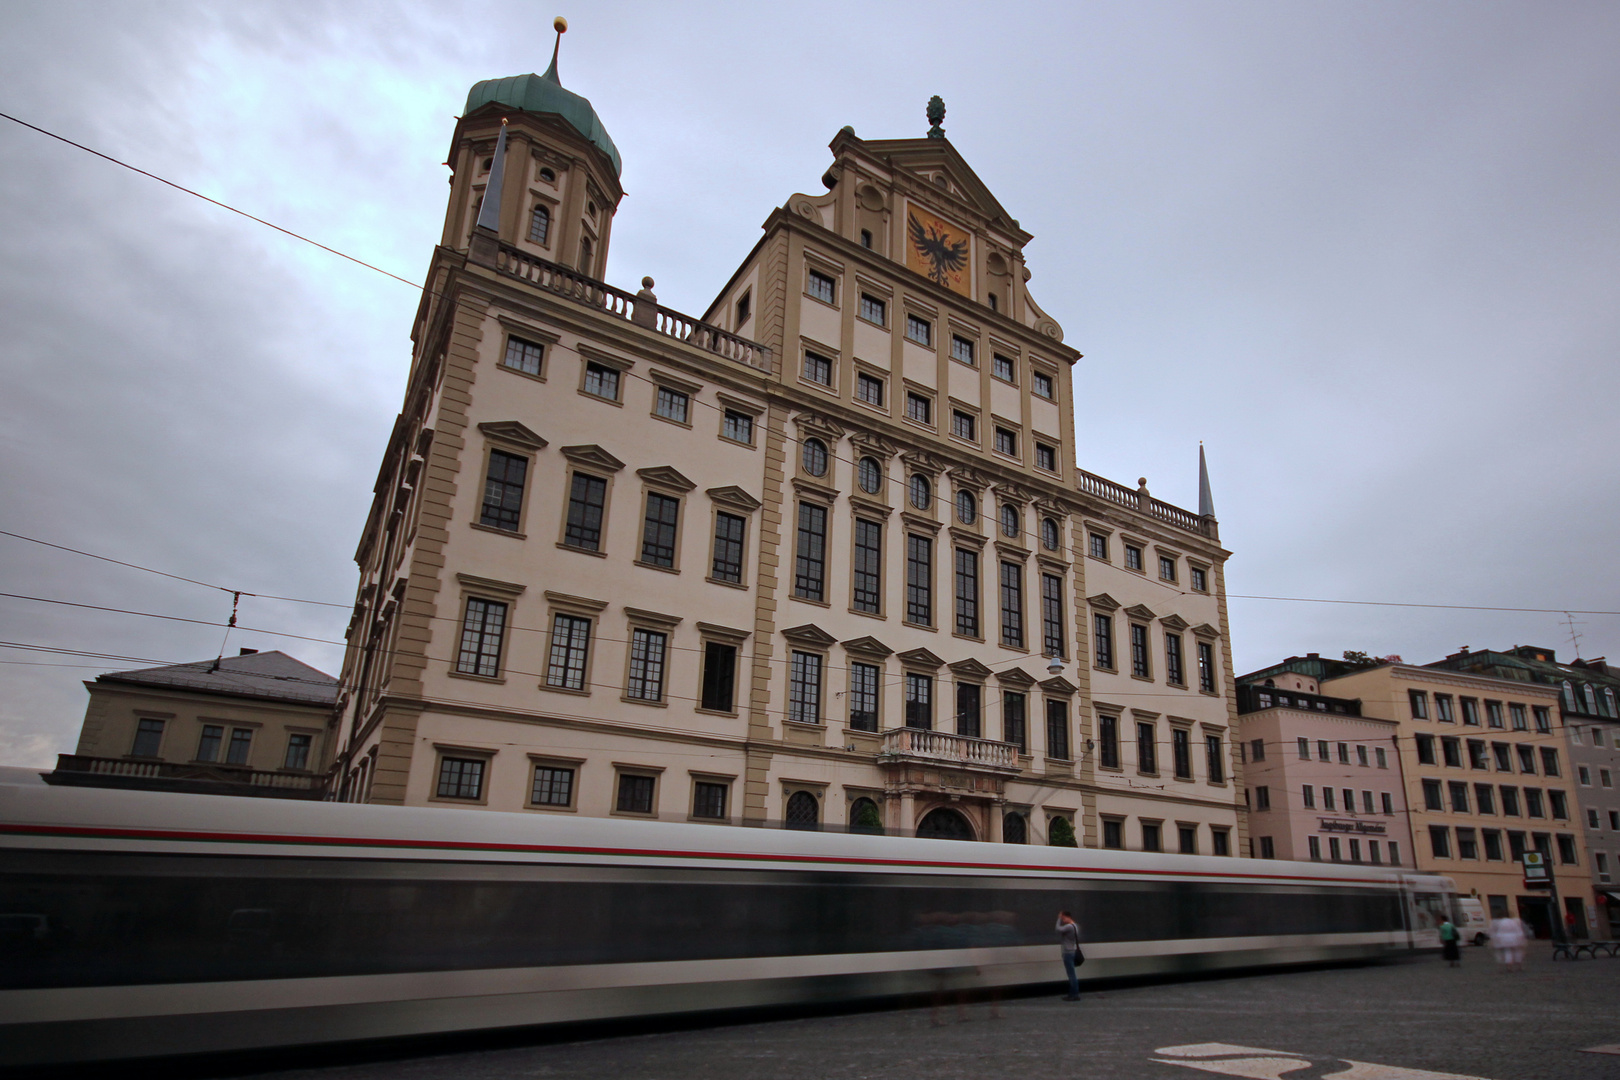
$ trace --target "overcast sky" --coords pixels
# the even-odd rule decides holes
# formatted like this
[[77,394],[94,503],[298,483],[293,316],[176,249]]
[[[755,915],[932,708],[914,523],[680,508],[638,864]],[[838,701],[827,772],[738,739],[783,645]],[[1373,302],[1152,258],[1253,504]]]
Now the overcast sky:
[[[922,136],[926,98],[944,96],[949,138],[1027,231],[1033,293],[1079,350],[1076,453],[1081,467],[1195,508],[1197,443],[1206,443],[1228,569],[1235,664],[1243,672],[1298,652],[1356,649],[1428,663],[1455,649],[1538,643],[1573,654],[1564,616],[1243,600],[1245,595],[1620,611],[1617,351],[1620,335],[1620,5],[1609,3],[1183,3],[694,5],[595,3],[554,11],[528,0],[500,3],[11,3],[0,40],[0,109],[417,281],[441,231],[452,123],[474,81],[545,69],[554,13],[571,18],[560,67],[564,85],[590,98],[623,155],[625,189],[606,277],[625,288],[652,274],[663,304],[699,315],[791,192],[820,192],[829,139],[846,123],[868,139]],[[413,289],[0,119],[0,528],[240,590],[329,601],[339,608],[246,598],[227,647],[280,648],[335,675],[341,647],[262,632],[339,639],[356,583],[352,558],[408,365]],[[218,623],[230,614],[230,596],[0,536],[0,591]],[[141,664],[0,648],[0,763],[44,765],[74,746],[87,698],[79,681]],[[212,657],[222,646],[219,628],[0,597],[0,640],[172,663]],[[1620,654],[1620,617],[1577,616],[1582,655]]]

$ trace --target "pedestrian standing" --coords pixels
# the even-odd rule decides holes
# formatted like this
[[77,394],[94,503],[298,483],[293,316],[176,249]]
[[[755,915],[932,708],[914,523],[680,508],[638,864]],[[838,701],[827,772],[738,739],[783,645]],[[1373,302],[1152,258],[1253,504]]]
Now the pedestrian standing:
[[1439,929],[1439,935],[1442,946],[1442,955],[1452,968],[1460,966],[1459,932],[1449,916],[1442,923]]
[[1492,944],[1496,952],[1498,961],[1504,972],[1521,969],[1525,947],[1525,936],[1523,924],[1517,919],[1505,914],[1492,923],[1491,932]]
[[1063,1000],[1076,1001],[1080,1000],[1078,978],[1076,969],[1078,963],[1083,963],[1083,955],[1080,951],[1080,928],[1068,910],[1059,912],[1056,929],[1059,939],[1061,954],[1068,982],[1069,991]]

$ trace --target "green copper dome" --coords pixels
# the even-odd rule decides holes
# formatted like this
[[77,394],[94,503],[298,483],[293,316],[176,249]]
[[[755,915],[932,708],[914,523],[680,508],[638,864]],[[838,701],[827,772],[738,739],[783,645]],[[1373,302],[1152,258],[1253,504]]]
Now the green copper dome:
[[604,152],[611,162],[616,176],[622,173],[622,162],[618,151],[588,100],[562,87],[557,77],[555,59],[544,75],[528,74],[478,82],[470,90],[463,116],[492,102],[525,112],[557,114],[566,120],[585,138]]

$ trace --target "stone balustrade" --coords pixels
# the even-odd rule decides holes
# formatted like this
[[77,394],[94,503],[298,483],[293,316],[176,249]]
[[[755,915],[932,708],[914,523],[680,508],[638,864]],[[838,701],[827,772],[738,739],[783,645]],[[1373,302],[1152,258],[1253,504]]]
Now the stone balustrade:
[[902,727],[885,732],[880,757],[898,760],[926,762],[962,768],[1019,772],[1018,749],[1014,744],[916,728]]

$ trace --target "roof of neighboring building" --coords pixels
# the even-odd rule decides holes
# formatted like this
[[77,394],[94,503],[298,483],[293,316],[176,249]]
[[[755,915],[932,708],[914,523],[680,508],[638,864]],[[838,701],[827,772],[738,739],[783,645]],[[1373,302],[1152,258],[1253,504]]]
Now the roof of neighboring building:
[[[1595,702],[1575,700],[1572,695],[1560,695],[1564,712],[1615,718],[1606,695],[1598,694],[1597,689],[1607,688],[1620,694],[1620,679],[1603,658],[1559,663],[1554,650],[1538,646],[1516,646],[1508,652],[1462,650],[1426,667],[1555,686],[1566,683],[1587,684],[1594,688]],[[1593,713],[1586,706],[1596,704],[1598,711]]]
[[529,74],[479,81],[469,92],[463,116],[493,102],[524,112],[559,115],[607,156],[617,177],[622,173],[622,161],[617,149],[588,99],[563,88],[558,77],[555,57],[544,75]]
[[277,650],[161,667],[103,674],[96,679],[96,683],[123,683],[329,707],[335,702],[338,691],[338,680]]
[[1266,678],[1289,672],[1320,679],[1326,679],[1348,674],[1374,666],[1383,666],[1386,662],[1368,665],[1322,657],[1315,653],[1308,653],[1305,657],[1294,656],[1274,665],[1237,677],[1239,683],[1256,683]]

